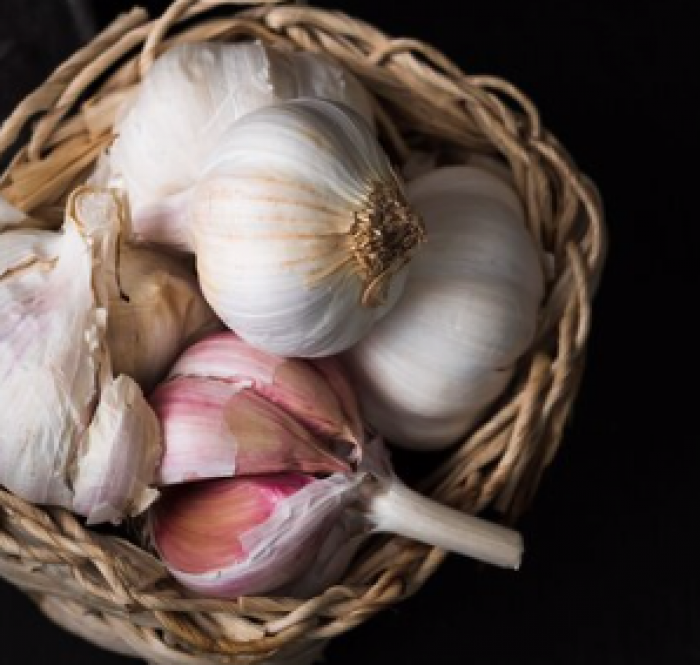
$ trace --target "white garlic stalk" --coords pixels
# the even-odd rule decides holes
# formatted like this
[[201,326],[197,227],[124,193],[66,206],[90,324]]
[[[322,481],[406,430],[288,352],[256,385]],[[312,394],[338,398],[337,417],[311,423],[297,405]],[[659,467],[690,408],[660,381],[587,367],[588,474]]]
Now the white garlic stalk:
[[178,258],[150,249],[122,244],[118,264],[118,289],[113,290],[109,300],[107,338],[115,376],[125,374],[135,379],[147,394],[163,378],[181,352],[206,334],[222,328],[221,323],[203,298],[195,275]]
[[210,305],[227,326],[252,345],[282,356],[316,357],[334,354],[355,344],[393,305],[403,289],[407,264],[424,239],[423,224],[406,203],[402,186],[366,122],[349,108],[324,100],[303,99],[261,109],[242,118],[221,139],[200,180],[184,200],[179,194],[171,207],[163,206],[158,217],[136,220],[148,239],[147,227],[152,224],[157,235],[164,227],[195,251],[201,288]]
[[372,114],[368,94],[355,78],[324,55],[283,51],[257,42],[235,44],[207,43],[180,45],[160,56],[142,83],[138,93],[116,126],[117,139],[111,151],[110,165],[113,175],[122,177],[133,211],[191,186],[196,180],[207,157],[215,148],[222,132],[234,121],[253,110],[281,101],[301,97],[325,98],[349,104],[371,122]]
[[119,223],[118,205],[112,196],[81,189],[70,198],[62,232],[19,230],[0,234],[0,414],[3,425],[0,429],[0,483],[19,496],[34,503],[57,505],[78,511],[93,522],[109,519],[117,522],[124,514],[142,511],[155,496],[148,488],[160,450],[159,426],[139,387],[127,376],[114,382],[106,341],[107,272],[113,268]]
[[371,426],[393,443],[411,448],[436,449],[450,445],[466,433],[508,384],[516,362],[534,338],[539,305],[543,295],[543,277],[536,248],[525,227],[522,206],[515,192],[500,178],[476,167],[441,167],[408,185],[408,200],[424,218],[429,240],[421,254],[415,259],[402,299],[385,319],[345,357],[354,379],[364,414]]

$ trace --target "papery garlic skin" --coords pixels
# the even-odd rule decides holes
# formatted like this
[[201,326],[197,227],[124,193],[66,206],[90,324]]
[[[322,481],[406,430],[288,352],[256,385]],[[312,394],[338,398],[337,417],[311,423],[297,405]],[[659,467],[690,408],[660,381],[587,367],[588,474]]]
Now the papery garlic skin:
[[117,522],[128,512],[145,509],[156,495],[149,487],[160,452],[160,429],[139,388],[129,376],[114,380],[106,342],[107,306],[119,232],[119,206],[112,194],[81,188],[70,196],[62,232],[36,231],[10,231],[0,235],[0,388],[4,391],[0,404],[3,426],[0,430],[0,483],[28,502],[66,507],[88,517],[91,523],[107,519]]
[[72,495],[66,472],[72,456],[89,423],[97,396],[96,374],[99,364],[99,349],[91,340],[99,335],[100,313],[92,291],[92,254],[87,239],[72,220],[67,221],[61,234],[42,231],[9,231],[0,235],[0,387],[2,391],[0,439],[0,483],[19,496],[31,502],[71,506]]
[[365,121],[347,107],[321,100],[303,99],[265,108],[244,117],[223,136],[193,192],[188,216],[202,292],[222,320],[241,337],[254,346],[282,356],[320,357],[335,354],[355,344],[392,308],[403,288],[408,263],[425,238],[422,223],[406,204],[401,184]]
[[234,44],[208,43],[178,45],[160,56],[144,79],[136,96],[116,126],[117,139],[110,153],[110,170],[128,192],[132,209],[136,211],[165,197],[189,188],[197,179],[204,162],[215,148],[221,134],[230,124],[251,111],[281,101],[301,97],[321,97],[349,104],[371,121],[371,106],[367,92],[351,74],[323,55],[284,51],[255,42]]
[[118,292],[113,292],[108,308],[108,341],[114,375],[125,374],[135,379],[147,394],[166,375],[180,352],[209,332],[221,329],[222,325],[201,294],[196,277],[178,258],[151,249],[135,247],[124,244],[119,255],[118,280]]
[[543,274],[535,246],[525,227],[523,208],[516,194],[503,180],[479,168],[454,166],[438,169],[409,183],[408,198],[425,220],[429,241],[412,265],[412,271],[401,300],[380,324],[346,356],[346,364],[355,379],[363,413],[372,427],[394,444],[417,449],[439,449],[454,443],[472,427],[508,384],[519,356],[526,351],[535,334],[538,310],[543,294]]
[[154,471],[160,459],[160,447],[148,443],[159,441],[161,435],[158,420],[146,401],[139,386],[129,377],[121,375],[102,390],[98,406],[78,452],[74,484],[73,510],[87,517],[87,524],[110,522],[117,524],[127,515],[137,515],[144,511],[159,494],[152,486],[154,479]]

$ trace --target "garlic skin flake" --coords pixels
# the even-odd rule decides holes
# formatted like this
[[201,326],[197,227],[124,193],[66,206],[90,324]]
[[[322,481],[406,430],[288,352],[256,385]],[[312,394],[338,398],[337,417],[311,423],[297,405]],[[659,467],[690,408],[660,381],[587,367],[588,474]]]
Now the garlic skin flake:
[[160,56],[144,79],[134,100],[130,101],[115,129],[118,137],[110,153],[110,169],[114,177],[123,179],[118,184],[126,188],[133,211],[191,187],[198,177],[206,159],[215,149],[222,132],[232,123],[249,112],[285,100],[302,97],[321,97],[349,104],[371,121],[371,106],[368,94],[352,75],[323,55],[284,51],[255,42],[234,44],[210,43],[179,45]]
[[355,344],[391,309],[403,289],[407,265],[425,238],[421,220],[406,203],[402,186],[366,122],[348,108],[323,100],[303,99],[265,108],[244,117],[225,134],[193,192],[189,212],[178,223],[191,224],[191,238],[203,293],[214,310],[230,329],[255,347],[283,356],[319,357],[335,354]]
[[109,273],[113,272],[119,226],[118,204],[112,195],[81,188],[70,197],[62,231],[10,231],[0,234],[0,384],[4,396],[0,403],[0,483],[25,500],[68,508],[87,516],[91,522],[123,519],[123,511],[144,510],[156,494],[146,487],[152,480],[156,461],[160,454],[159,425],[135,382],[130,377],[113,378],[106,338]]
[[443,167],[417,179],[408,185],[408,198],[425,220],[429,241],[413,263],[411,274],[400,302],[371,333],[345,356],[346,364],[357,387],[363,413],[371,427],[396,445],[417,449],[439,449],[453,444],[474,425],[491,403],[502,393],[512,376],[515,364],[534,338],[539,307],[543,294],[543,275],[535,246],[525,227],[522,206],[515,192],[500,178],[476,167]]

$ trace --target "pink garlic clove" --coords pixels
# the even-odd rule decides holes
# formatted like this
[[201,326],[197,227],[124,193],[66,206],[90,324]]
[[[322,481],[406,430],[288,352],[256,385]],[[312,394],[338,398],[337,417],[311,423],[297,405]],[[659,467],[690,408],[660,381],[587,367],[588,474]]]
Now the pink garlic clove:
[[321,541],[342,509],[348,482],[341,473],[321,481],[295,472],[197,483],[170,488],[165,491],[162,499],[150,512],[150,531],[157,550],[175,578],[188,588],[212,597],[228,598],[266,592],[288,583],[297,577],[312,564]]
[[339,364],[332,359],[311,362],[299,359],[287,359],[255,349],[230,332],[212,335],[192,346],[181,356],[171,371],[170,377],[187,376],[206,377],[234,383],[242,383],[286,411],[317,435],[333,443],[344,444],[353,449],[353,458],[360,458],[363,430],[354,394],[342,375]]
[[303,471],[311,473],[329,473],[348,470],[348,466],[327,451],[315,437],[282,410],[239,384],[204,378],[184,376],[160,385],[151,397],[151,403],[162,425],[165,452],[158,473],[160,486],[195,480],[287,471]]

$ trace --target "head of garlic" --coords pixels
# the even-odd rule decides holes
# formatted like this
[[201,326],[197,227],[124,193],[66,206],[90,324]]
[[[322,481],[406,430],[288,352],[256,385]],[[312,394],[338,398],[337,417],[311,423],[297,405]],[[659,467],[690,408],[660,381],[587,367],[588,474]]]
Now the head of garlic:
[[200,291],[196,276],[181,258],[148,248],[138,247],[123,243],[119,252],[116,276],[118,280],[117,288],[111,291],[108,307],[107,338],[114,374],[125,374],[135,379],[147,394],[167,373],[180,352],[205,335],[223,326],[206,302]]
[[81,188],[70,197],[62,232],[15,230],[0,234],[0,415],[0,483],[19,496],[31,502],[63,506],[86,516],[89,521],[119,521],[124,515],[144,510],[157,494],[150,487],[160,450],[160,430],[156,419],[136,383],[129,376],[114,380],[106,338],[109,274],[114,268],[119,225],[118,205],[112,195]]
[[539,306],[543,295],[543,275],[535,244],[525,228],[523,208],[515,192],[500,178],[480,168],[455,166],[437,169],[408,184],[408,200],[424,218],[429,240],[421,254],[415,260],[401,301],[346,357],[346,363],[355,381],[364,415],[373,429],[397,445],[419,449],[437,449],[450,445],[467,432],[508,384],[517,361],[534,337]]
[[407,265],[424,240],[423,223],[406,203],[403,188],[366,122],[349,108],[325,100],[303,99],[261,109],[242,118],[222,136],[197,185],[162,217],[148,221],[159,228],[182,229],[173,232],[194,250],[202,292],[218,316],[237,334],[256,347],[283,356],[319,357],[333,354],[352,346],[392,307],[402,291]]
[[208,43],[178,45],[159,57],[142,82],[138,92],[123,111],[116,125],[117,139],[109,155],[109,171],[128,192],[132,209],[136,211],[165,197],[188,188],[195,182],[205,161],[215,148],[222,133],[230,124],[251,111],[285,100],[301,97],[326,98],[348,104],[371,121],[372,115],[368,94],[352,75],[324,55],[286,51],[254,42],[234,44]]

